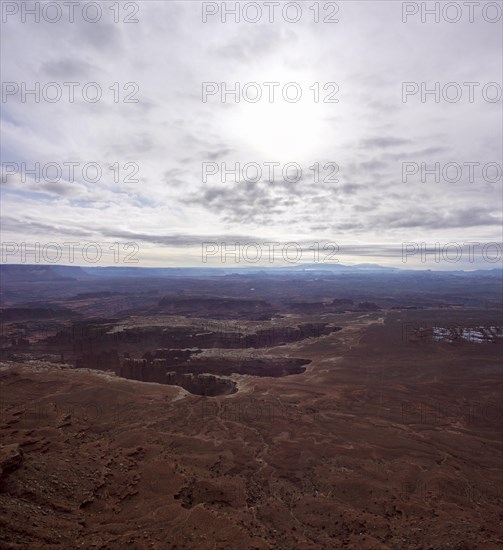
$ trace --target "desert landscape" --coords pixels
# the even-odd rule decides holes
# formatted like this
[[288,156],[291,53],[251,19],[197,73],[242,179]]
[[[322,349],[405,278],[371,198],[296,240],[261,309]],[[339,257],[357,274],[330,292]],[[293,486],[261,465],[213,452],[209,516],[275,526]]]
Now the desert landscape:
[[[452,274],[380,273],[350,277],[333,272],[271,273],[187,277],[141,278],[126,276],[112,280],[83,272],[26,273],[27,269],[2,267],[1,437],[0,538],[2,548],[89,548],[316,549],[498,549],[503,545],[503,443],[501,429],[501,356],[503,341],[498,285],[491,284],[496,273],[474,278]],[[24,280],[9,276],[14,269],[25,272]],[[431,289],[420,298],[416,290],[423,285]],[[466,303],[460,303],[458,293],[468,289]],[[19,300],[33,292],[38,300]]]
[[0,550],[503,550],[503,0],[460,1],[294,0],[0,0]]

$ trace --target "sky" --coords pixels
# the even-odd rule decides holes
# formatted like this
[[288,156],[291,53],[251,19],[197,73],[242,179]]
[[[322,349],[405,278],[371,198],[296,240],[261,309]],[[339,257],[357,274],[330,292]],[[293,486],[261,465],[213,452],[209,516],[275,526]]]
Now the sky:
[[[270,17],[265,2],[239,4],[240,22],[227,12],[236,2],[143,1],[137,2],[80,2],[71,20],[66,5],[58,22],[55,2],[2,2],[1,45],[2,92],[1,113],[1,234],[3,263],[45,263],[179,267],[279,266],[299,262],[369,263],[415,269],[489,269],[501,266],[502,220],[502,2],[480,2],[471,13],[462,1],[422,22],[419,3],[395,1],[279,2]],[[40,242],[41,256],[22,254]],[[420,91],[433,90],[438,81],[440,97]],[[23,89],[36,89],[37,83],[41,94],[23,94]],[[439,180],[430,172],[438,162]],[[239,94],[221,94],[237,87]],[[39,21],[32,15],[28,11],[39,10]],[[73,241],[73,258],[67,244]]]

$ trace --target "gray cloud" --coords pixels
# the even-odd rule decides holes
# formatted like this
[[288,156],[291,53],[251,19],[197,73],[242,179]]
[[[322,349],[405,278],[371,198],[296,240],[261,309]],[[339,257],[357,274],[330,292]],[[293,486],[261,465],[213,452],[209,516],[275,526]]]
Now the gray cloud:
[[92,76],[96,77],[100,70],[95,66],[83,60],[68,58],[63,58],[57,60],[47,61],[42,64],[42,72],[49,77],[63,80],[75,78],[84,78]]
[[[202,240],[273,239],[284,242],[302,235],[311,242],[332,236],[369,245],[355,248],[363,256],[376,252],[372,247],[409,240],[495,240],[501,236],[502,184],[486,182],[479,172],[473,183],[418,181],[402,182],[402,162],[502,162],[501,103],[491,104],[480,99],[450,104],[421,101],[420,94],[403,103],[401,95],[402,82],[498,82],[502,76],[501,27],[483,22],[451,24],[402,23],[400,2],[345,2],[337,25],[315,24],[306,18],[299,22],[221,23],[219,16],[202,24],[200,2],[140,2],[139,24],[115,24],[110,3],[102,3],[104,17],[94,25],[77,18],[76,23],[39,24],[11,19],[1,27],[2,79],[13,82],[98,81],[103,87],[104,99],[94,105],[77,94],[76,102],[36,103],[13,97],[2,105],[2,162],[97,162],[104,166],[104,177],[95,184],[85,184],[80,173],[75,182],[37,183],[12,175],[2,187],[2,214],[9,214],[1,227],[12,237],[41,239],[53,236],[142,240],[147,247],[177,247],[173,261],[192,261],[184,249]],[[203,81],[234,86],[235,82],[300,82],[304,94],[299,104],[285,104],[280,91],[275,103],[223,102],[218,94],[205,103],[200,100]],[[298,162],[304,175],[296,184],[285,181],[279,172],[270,183],[264,176],[256,183],[222,183],[220,173],[207,183],[202,182],[201,166],[203,161],[233,163]],[[124,103],[124,83],[137,83],[140,103]],[[124,166],[131,161],[139,165],[138,183],[125,183]],[[326,102],[326,81],[339,84],[338,103]],[[338,163],[337,183],[329,179],[324,163]],[[120,82],[121,100],[116,103],[109,86]],[[320,101],[314,104],[312,85],[320,84]],[[118,183],[108,166],[120,166]],[[317,162],[321,168],[316,176],[312,168]]]
[[362,141],[362,147],[366,149],[376,149],[374,148],[385,149],[409,144],[412,142],[408,139],[393,137],[375,137],[373,138],[367,138]]

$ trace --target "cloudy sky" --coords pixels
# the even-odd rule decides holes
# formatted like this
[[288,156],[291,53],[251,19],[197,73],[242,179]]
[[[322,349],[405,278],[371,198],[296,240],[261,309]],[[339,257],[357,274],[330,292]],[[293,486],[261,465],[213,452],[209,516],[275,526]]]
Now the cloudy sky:
[[[283,17],[284,1],[275,8],[273,23],[264,4],[259,22],[235,21],[230,13],[222,23],[222,2],[142,1],[136,3],[98,2],[102,15],[96,23],[96,8],[77,6],[72,23],[66,6],[58,23],[45,20],[55,17],[54,2],[3,2],[1,44],[2,84],[2,243],[99,243],[104,253],[99,263],[113,265],[112,244],[137,243],[139,266],[222,266],[220,254],[212,254],[204,264],[200,255],[203,242],[245,246],[255,242],[265,251],[259,265],[272,258],[262,242],[299,243],[304,252],[302,261],[312,262],[314,242],[338,244],[336,259],[349,264],[367,262],[417,268],[493,268],[499,266],[481,255],[483,243],[501,243],[502,189],[502,33],[501,2],[481,2],[471,17],[465,6],[457,23],[454,11],[421,21],[420,13],[403,18],[402,1],[319,2],[319,23],[310,2],[299,2],[301,19],[292,6]],[[476,242],[474,263],[469,263],[466,246],[459,263],[434,262],[431,254],[423,264],[410,254],[407,266],[402,263],[402,243],[425,243],[429,248],[437,244]],[[440,162],[440,182],[427,173],[421,182],[421,162],[431,169]],[[440,102],[431,93],[421,100],[421,87],[432,89],[440,82]],[[222,175],[222,168],[232,169],[253,163],[247,173]],[[222,99],[222,87],[233,88],[240,83],[240,102],[231,93]],[[93,169],[82,172],[88,162],[103,168],[98,182]],[[40,20],[22,13],[26,8],[41,10]],[[22,88],[33,89],[40,83],[40,102]],[[93,103],[97,86],[84,87],[92,82],[99,84],[103,98]],[[457,179],[455,165],[441,172],[447,163],[458,163],[463,171]],[[40,162],[40,177],[22,171],[34,169]],[[67,83],[76,82],[71,103]],[[251,7],[245,15],[252,20],[257,13]],[[219,13],[202,18],[203,9]],[[75,163],[74,177],[70,177],[69,162]],[[412,93],[403,98],[403,82]],[[48,162],[63,168],[60,176]],[[49,102],[60,89],[61,100]],[[275,257],[275,265],[282,264],[281,253]],[[495,258],[495,246],[485,256]],[[253,103],[258,88],[263,96]],[[301,99],[292,101],[300,88]],[[411,174],[403,178],[404,165]],[[263,177],[256,177],[258,164]],[[203,88],[212,93],[203,98]]]

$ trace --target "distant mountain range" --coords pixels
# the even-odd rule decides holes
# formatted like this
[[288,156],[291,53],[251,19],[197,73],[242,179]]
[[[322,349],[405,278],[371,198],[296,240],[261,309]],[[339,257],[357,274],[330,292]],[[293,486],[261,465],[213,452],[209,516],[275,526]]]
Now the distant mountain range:
[[341,264],[319,263],[315,263],[311,264],[299,264],[288,267],[285,269],[307,271],[359,271],[357,272],[373,271],[397,272],[404,271],[398,268],[381,266],[377,264],[367,263],[358,264],[350,266]]
[[315,273],[326,274],[370,274],[437,275],[453,275],[469,276],[482,274],[486,275],[503,276],[503,268],[468,271],[459,270],[454,271],[412,270],[381,266],[377,264],[365,263],[350,266],[341,264],[315,263],[278,267],[268,267],[248,266],[244,267],[164,268],[117,266],[103,267],[16,264],[0,264],[0,277],[3,282],[41,282],[90,279],[97,277],[117,278],[128,277],[144,278],[191,277],[207,277],[237,275],[266,275],[311,274]]
[[41,265],[9,264],[2,264],[0,267],[0,273],[1,281],[6,282],[33,282],[56,281],[65,281],[81,279],[90,277],[91,276],[78,266]]

